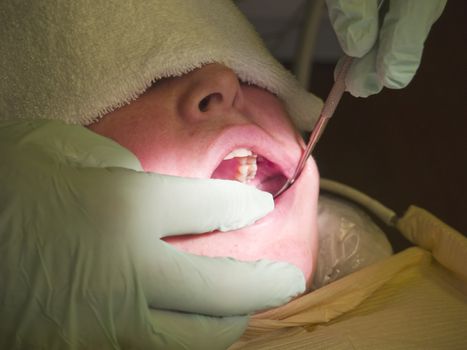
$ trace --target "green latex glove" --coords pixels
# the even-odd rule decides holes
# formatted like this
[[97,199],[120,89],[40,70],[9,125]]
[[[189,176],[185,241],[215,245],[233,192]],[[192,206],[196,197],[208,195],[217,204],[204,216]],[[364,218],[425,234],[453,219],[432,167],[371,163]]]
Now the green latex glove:
[[[346,76],[346,90],[356,97],[365,97],[380,92],[384,86],[389,88],[398,89],[405,87],[411,81],[419,66],[425,41],[432,25],[440,16],[448,0],[389,0],[389,9],[385,14],[381,27],[379,23],[378,6],[379,0],[326,0],[331,22],[343,51],[349,56],[356,57]],[[338,64],[336,72],[340,69]]]
[[164,236],[239,228],[255,221],[273,209],[273,202],[270,195],[234,181],[187,179],[142,172],[138,160],[128,151],[115,143],[80,126],[73,126],[53,121],[3,121],[0,127],[0,349],[216,349],[225,348],[241,335],[248,321],[247,315],[257,310],[281,305],[304,290],[305,282],[301,271],[289,264],[264,261],[245,263],[226,258],[210,258],[181,253],[160,239]]

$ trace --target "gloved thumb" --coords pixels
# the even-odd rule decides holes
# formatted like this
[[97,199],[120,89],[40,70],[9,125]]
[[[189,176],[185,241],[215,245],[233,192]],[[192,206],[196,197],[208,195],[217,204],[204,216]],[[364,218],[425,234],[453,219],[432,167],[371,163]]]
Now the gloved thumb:
[[112,218],[108,223],[117,229],[123,226],[128,228],[132,232],[159,238],[172,235],[202,233],[218,230],[225,231],[237,229],[252,223],[273,210],[274,204],[271,194],[260,191],[253,187],[234,181],[210,179],[195,179],[141,172],[123,168],[79,168],[74,170],[76,174],[62,177],[66,179],[73,178],[74,193],[79,193],[80,200],[93,203],[86,203],[86,207],[95,208],[95,215]]

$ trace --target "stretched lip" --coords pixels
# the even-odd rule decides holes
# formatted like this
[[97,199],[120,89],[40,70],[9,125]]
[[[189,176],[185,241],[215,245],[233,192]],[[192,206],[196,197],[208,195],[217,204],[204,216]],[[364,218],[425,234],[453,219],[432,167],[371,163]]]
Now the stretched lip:
[[290,138],[290,141],[279,141],[274,138],[264,130],[255,125],[237,125],[225,129],[209,146],[207,152],[211,161],[206,167],[210,170],[210,178],[215,170],[229,153],[238,148],[245,148],[250,150],[257,155],[265,158],[276,165],[287,178],[291,177],[300,158],[302,148],[297,143],[294,138]]

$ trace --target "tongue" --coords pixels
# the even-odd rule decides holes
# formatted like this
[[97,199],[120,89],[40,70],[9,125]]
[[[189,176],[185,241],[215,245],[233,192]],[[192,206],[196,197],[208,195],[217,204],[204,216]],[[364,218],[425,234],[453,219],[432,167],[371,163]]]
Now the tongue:
[[[254,186],[261,190],[274,194],[281,188],[287,179],[277,165],[258,155],[257,160],[257,170],[255,178],[247,183]],[[215,179],[237,180],[239,161],[236,157],[232,159],[222,161],[218,167],[216,168],[211,177]]]
[[257,162],[257,173],[255,178],[251,184],[255,186],[259,189],[273,194],[277,193],[287,180],[281,170],[277,165],[262,157],[258,157]]
[[211,177],[211,178],[216,179],[221,179],[234,180],[236,177],[238,170],[238,160],[235,158],[234,158],[227,160],[223,160],[220,164],[215,170]]

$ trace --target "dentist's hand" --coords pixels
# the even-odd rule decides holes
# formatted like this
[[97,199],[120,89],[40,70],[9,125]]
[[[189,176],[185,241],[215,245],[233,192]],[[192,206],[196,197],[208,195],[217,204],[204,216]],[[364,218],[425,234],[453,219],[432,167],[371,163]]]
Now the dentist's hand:
[[389,10],[385,15],[381,26],[379,25],[377,7],[380,0],[326,0],[331,22],[343,51],[348,55],[356,58],[349,70],[346,77],[346,90],[356,97],[365,97],[380,92],[384,86],[389,88],[398,89],[405,87],[411,81],[419,66],[425,41],[432,25],[440,16],[445,6],[447,0],[388,0]]
[[0,125],[0,349],[114,349],[119,348],[150,349],[207,349],[226,348],[242,334],[251,312],[283,304],[304,290],[305,282],[301,271],[291,265],[263,261],[244,263],[225,258],[214,259],[181,253],[160,239],[165,236],[240,228],[257,220],[273,209],[273,201],[270,195],[244,185],[230,181],[180,178],[142,172],[138,160],[129,152],[115,143],[80,126],[72,126],[53,121],[2,121]]

